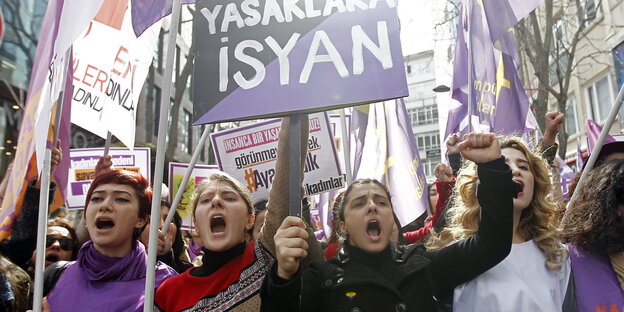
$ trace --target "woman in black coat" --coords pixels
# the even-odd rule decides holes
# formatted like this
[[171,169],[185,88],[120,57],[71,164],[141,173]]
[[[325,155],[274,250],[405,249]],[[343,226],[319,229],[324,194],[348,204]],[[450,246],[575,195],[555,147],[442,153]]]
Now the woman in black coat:
[[512,180],[511,171],[501,156],[500,142],[493,134],[468,134],[460,145],[462,156],[479,164],[478,169],[479,178],[478,199],[482,208],[481,223],[476,235],[434,252],[428,252],[420,245],[392,247],[389,243],[395,218],[388,190],[376,180],[362,179],[353,182],[346,191],[340,206],[340,230],[347,238],[339,255],[328,262],[314,262],[302,272],[299,263],[306,254],[307,245],[305,241],[307,234],[304,222],[294,216],[286,218],[275,236],[277,262],[265,280],[261,293],[263,311],[435,311],[437,299],[442,300],[452,295],[454,287],[483,273],[504,259],[510,251],[512,236],[512,223],[513,197],[517,195],[518,187]]

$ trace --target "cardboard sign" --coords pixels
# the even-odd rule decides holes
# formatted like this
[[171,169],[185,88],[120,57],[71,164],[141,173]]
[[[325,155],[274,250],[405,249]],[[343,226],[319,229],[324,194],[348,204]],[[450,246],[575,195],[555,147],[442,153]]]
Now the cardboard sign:
[[[203,180],[211,175],[211,174],[219,171],[217,166],[213,165],[202,165],[196,164],[186,185],[180,203],[176,209],[182,220],[182,224],[181,228],[187,230],[193,228],[192,217],[191,197],[193,194],[196,188]],[[170,199],[173,201],[189,165],[190,164],[178,163],[169,163],[169,181]]]
[[[85,206],[86,194],[94,178],[95,170],[95,166],[104,152],[104,148],[90,148],[86,149],[70,149],[70,163],[66,203],[67,209],[83,209]],[[150,149],[137,147],[132,151],[126,148],[110,148],[109,155],[112,155],[113,169],[124,170],[129,170],[139,172],[150,181]]]
[[195,124],[285,115],[286,112],[313,112],[407,96],[408,94],[400,40],[396,0],[354,1],[340,1],[318,0],[293,1],[260,0],[252,1],[202,0],[197,2],[194,30],[196,44],[193,95]]
[[[266,199],[275,175],[275,161],[277,157],[278,136],[281,123],[281,119],[275,119],[247,126],[220,132],[210,135],[219,167],[222,171],[226,172],[246,185],[255,201]],[[337,188],[341,188],[345,185],[328,120],[325,113],[310,114],[309,121],[309,130],[308,151],[304,166],[304,178],[303,185],[306,195],[311,195]]]

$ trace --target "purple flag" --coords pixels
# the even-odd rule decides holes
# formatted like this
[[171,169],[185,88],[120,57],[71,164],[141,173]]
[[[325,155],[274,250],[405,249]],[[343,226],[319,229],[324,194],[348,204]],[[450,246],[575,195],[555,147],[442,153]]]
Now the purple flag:
[[428,205],[427,186],[410,122],[402,99],[369,105],[368,118],[365,126],[362,119],[367,113],[359,107],[353,112],[353,120],[359,122],[359,126],[352,123],[352,135],[351,142],[356,142],[356,163],[353,170],[355,178],[375,178],[388,187],[392,198],[395,213],[403,227],[425,212]]
[[[40,107],[43,98],[46,94],[46,90],[50,88],[50,71],[51,65],[55,58],[54,52],[55,46],[59,38],[59,29],[62,22],[63,8],[65,4],[63,0],[50,0],[43,21],[31,73],[26,104],[21,124],[13,170],[8,181],[7,190],[4,195],[0,217],[0,242],[11,234],[13,224],[20,214],[27,183],[38,176],[36,156],[36,148],[35,127],[37,120],[37,111]],[[69,120],[70,109],[64,106],[59,135],[62,141],[63,159],[55,171],[54,179],[57,183],[57,189],[52,207],[57,207],[62,204],[67,178],[67,170],[69,163],[69,145],[70,141],[69,132],[70,127]],[[66,99],[71,98],[72,91],[71,86],[72,69],[70,65],[66,78],[69,85],[65,90],[63,103],[67,103]],[[61,64],[60,56],[55,60]],[[49,140],[48,145],[53,144]]]
[[584,165],[584,163],[582,151],[581,147],[580,140],[581,139],[577,138],[577,147],[576,170],[577,172],[581,172]]
[[[602,127],[598,125],[594,120],[588,119],[586,122],[586,126],[588,134],[587,133],[588,147],[588,152],[591,152],[594,148],[602,130]],[[607,134],[603,143],[604,144],[610,143],[616,141],[612,136]]]
[[493,0],[488,1],[482,1],[483,9],[485,13],[493,23],[488,23],[489,31],[490,32],[492,41],[495,42],[502,36],[509,31],[509,29],[519,22],[522,18],[526,16],[538,6],[543,0]]
[[568,185],[574,178],[576,174],[563,160],[559,155],[556,155],[556,159],[559,165],[558,171],[559,173],[562,191],[563,196],[565,200],[569,200],[569,190]]
[[[469,131],[468,126],[468,91],[469,84],[468,70],[469,66],[473,66],[473,75],[470,79],[473,92],[472,123],[474,132],[493,132],[507,134],[513,133],[522,134],[534,128],[533,118],[529,108],[529,102],[517,72],[518,57],[514,38],[512,32],[506,32],[497,37],[497,41],[493,41],[490,32],[490,24],[498,24],[498,19],[489,21],[483,7],[475,1],[472,14],[467,14],[468,10],[465,3],[458,24],[453,78],[452,97],[452,106],[449,112],[445,136],[455,132],[465,133]],[[466,39],[468,32],[471,36],[473,51],[471,61],[468,56],[468,45]]]
[[[132,0],[131,10],[132,18],[132,23],[136,37],[138,37],[148,28],[155,23],[172,12],[172,0]],[[190,4],[195,3],[195,0],[181,0],[181,4]]]

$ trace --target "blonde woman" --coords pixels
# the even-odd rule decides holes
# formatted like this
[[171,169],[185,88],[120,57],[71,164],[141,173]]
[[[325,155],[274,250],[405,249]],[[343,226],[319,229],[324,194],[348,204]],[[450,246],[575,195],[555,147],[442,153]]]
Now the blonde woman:
[[[521,190],[513,201],[514,206],[512,250],[505,260],[476,278],[455,288],[453,299],[453,311],[569,311],[574,303],[573,298],[565,300],[570,278],[570,264],[566,247],[559,242],[559,233],[556,228],[557,216],[557,206],[550,198],[551,185],[546,161],[539,155],[529,149],[525,143],[518,138],[510,137],[501,141],[501,153],[512,170],[513,178]],[[467,162],[459,172],[455,190],[448,209],[449,214],[447,226],[438,233],[434,233],[425,246],[431,250],[440,249],[456,241],[474,236],[478,230],[482,211],[476,196],[478,178],[475,163]]]

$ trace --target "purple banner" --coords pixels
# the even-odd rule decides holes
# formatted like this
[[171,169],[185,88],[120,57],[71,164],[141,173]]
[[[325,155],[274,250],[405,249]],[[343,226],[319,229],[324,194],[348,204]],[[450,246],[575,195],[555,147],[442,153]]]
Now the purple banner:
[[[508,31],[498,34],[494,42],[490,29],[502,22],[499,16],[488,16],[481,2],[477,1],[472,4],[473,10],[470,14],[465,2],[462,8],[462,14],[457,27],[457,40],[453,75],[452,100],[453,106],[449,111],[445,137],[455,132],[468,133],[469,117],[473,127],[472,131],[481,132],[493,132],[507,134],[513,133],[521,135],[534,127],[528,121],[532,119],[529,109],[529,102],[517,72],[518,64],[518,56],[513,33]],[[468,41],[472,40],[472,58],[469,58]],[[472,116],[468,116],[468,102],[472,102]],[[472,77],[468,77],[469,66],[472,66]],[[472,99],[469,99],[468,88],[472,88]]]
[[[172,12],[172,0],[132,0],[131,10],[132,18],[132,23],[135,35],[138,37],[148,28],[155,23]],[[190,4],[195,3],[195,0],[181,0],[181,4]]]
[[258,6],[250,6],[243,3],[223,0],[206,0],[197,2],[195,22],[196,58],[195,63],[193,96],[195,125],[220,121],[284,115],[288,112],[313,112],[389,99],[403,97],[408,95],[399,36],[399,27],[395,1],[346,3],[316,0],[279,2],[260,0]]
[[354,109],[352,124],[352,142],[355,142],[355,163],[353,168],[354,178],[374,178],[381,182],[389,189],[392,199],[395,214],[403,227],[425,212],[428,205],[428,193],[426,181],[415,139],[403,100],[399,100],[368,105],[368,109],[361,107]]

